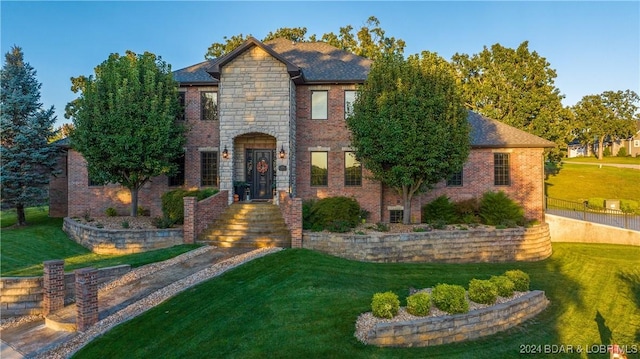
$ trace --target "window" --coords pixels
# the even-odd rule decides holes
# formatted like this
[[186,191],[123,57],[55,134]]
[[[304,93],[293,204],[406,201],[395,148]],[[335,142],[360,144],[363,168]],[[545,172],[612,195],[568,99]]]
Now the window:
[[328,186],[328,152],[311,152],[311,186]]
[[168,186],[180,186],[184,185],[185,181],[185,155],[183,154],[173,161],[177,165],[177,169],[174,175],[168,177]]
[[217,92],[201,92],[201,120],[217,120],[218,110]]
[[390,215],[390,223],[402,223],[403,221],[403,210],[391,210],[389,211]]
[[463,173],[464,172],[460,171],[459,172],[452,174],[447,180],[446,185],[451,187],[458,186],[463,186]]
[[311,104],[312,108],[311,115],[311,119],[315,119],[324,120],[328,119],[328,91],[311,91]]
[[180,92],[178,93],[179,99],[179,112],[177,117],[176,118],[177,121],[184,121],[185,119],[185,110],[186,112],[185,103],[185,92]]
[[634,140],[634,147],[640,147],[640,140]]
[[345,152],[345,165],[344,169],[345,173],[345,186],[362,186],[362,169],[361,164],[357,161],[353,152]]
[[350,115],[352,114],[353,109],[353,105],[355,101],[356,93],[356,91],[351,90],[348,90],[344,91],[344,115],[345,119]]
[[201,162],[201,186],[217,186],[217,152],[200,152]]
[[509,186],[510,184],[509,153],[494,153],[494,185],[499,186]]

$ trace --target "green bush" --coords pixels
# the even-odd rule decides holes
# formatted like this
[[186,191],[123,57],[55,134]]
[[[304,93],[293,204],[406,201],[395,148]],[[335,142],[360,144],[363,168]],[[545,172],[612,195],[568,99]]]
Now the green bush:
[[605,147],[603,151],[603,157],[610,157],[612,155],[610,147]]
[[183,197],[195,197],[199,201],[214,195],[218,193],[218,189],[206,188],[199,190],[192,190],[178,189],[166,192],[162,196],[162,211],[165,217],[174,224],[183,224],[184,220],[184,208]]
[[128,229],[130,225],[128,221],[123,221],[122,220],[121,225],[123,229]]
[[618,150],[617,157],[625,157],[627,156],[627,152],[625,147],[622,147]]
[[638,202],[633,200],[620,200],[620,208],[623,212],[628,213],[639,213],[640,206]]
[[497,288],[499,296],[504,297],[511,297],[515,289],[515,285],[514,285],[513,281],[506,276],[492,276],[489,280],[495,284]]
[[463,313],[468,312],[469,308],[468,302],[466,299],[464,287],[458,285],[438,284],[433,289],[431,298],[434,304],[437,308],[450,314]]
[[456,213],[458,217],[462,218],[465,216],[470,215],[477,216],[479,212],[479,202],[477,198],[471,198],[469,199],[455,202],[454,204]]
[[469,284],[469,299],[477,303],[486,304],[490,305],[495,303],[498,295],[498,291],[497,287],[494,283],[489,280],[472,279]]
[[490,225],[502,225],[508,227],[513,227],[517,225],[523,226],[526,222],[523,208],[510,198],[502,191],[497,192],[485,192],[480,202],[479,214],[485,224]]
[[520,270],[509,270],[503,274],[512,281],[514,285],[514,288],[516,291],[523,292],[529,291],[530,283],[530,278],[528,274]]
[[111,207],[110,207],[105,210],[105,214],[110,217],[112,217],[117,216],[117,212],[115,208]]
[[374,228],[374,230],[375,230],[379,232],[388,232],[390,229],[388,225],[382,222],[377,222]]
[[398,312],[400,303],[397,295],[390,291],[389,292],[379,293],[374,294],[371,302],[372,314],[376,317],[381,318],[385,318],[389,319],[394,317]]
[[311,208],[309,219],[311,223],[311,228],[322,228],[327,230],[348,228],[347,230],[355,227],[360,221],[360,207],[357,201],[351,197],[331,197],[318,200]]
[[458,218],[455,205],[451,202],[447,196],[442,195],[422,207],[422,223],[444,222],[447,224],[457,223]]
[[311,221],[311,210],[315,203],[316,203],[316,199],[309,199],[311,200],[307,200],[303,201],[302,206],[303,225],[303,229],[308,230],[312,229],[313,224]]
[[408,313],[417,316],[425,316],[429,314],[431,305],[431,298],[429,294],[425,292],[419,292],[421,293],[416,293],[407,297],[407,305],[406,309]]
[[161,229],[171,228],[175,223],[176,222],[166,216],[162,216],[164,217],[157,217],[153,218],[152,223],[156,228]]
[[601,210],[603,210],[605,207],[605,199],[603,198],[599,198],[595,197],[597,198],[589,198],[588,201],[588,207],[592,209]]

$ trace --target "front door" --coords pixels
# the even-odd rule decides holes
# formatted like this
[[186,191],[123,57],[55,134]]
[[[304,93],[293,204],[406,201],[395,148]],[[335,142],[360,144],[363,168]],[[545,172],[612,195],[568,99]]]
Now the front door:
[[246,176],[250,191],[251,199],[271,199],[273,196],[272,188],[274,171],[273,166],[274,152],[270,149],[248,149],[246,153],[246,167],[247,171]]

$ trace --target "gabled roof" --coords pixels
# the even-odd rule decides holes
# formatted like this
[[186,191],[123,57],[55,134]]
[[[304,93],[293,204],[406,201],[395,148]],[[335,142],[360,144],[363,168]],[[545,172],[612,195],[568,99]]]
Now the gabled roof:
[[548,148],[555,147],[555,143],[503,123],[493,119],[488,118],[474,112],[468,111],[468,120],[472,127],[471,134],[471,146],[475,148],[501,148],[505,147],[518,148]]
[[254,38],[250,38],[230,53],[224,55],[219,58],[199,63],[173,72],[175,80],[183,84],[217,85],[219,79],[221,67],[227,64],[245,51],[255,46],[259,47],[286,65],[287,70],[296,83],[363,83],[367,77],[372,61],[337,48],[322,42],[293,42],[282,38],[269,41],[264,43]]

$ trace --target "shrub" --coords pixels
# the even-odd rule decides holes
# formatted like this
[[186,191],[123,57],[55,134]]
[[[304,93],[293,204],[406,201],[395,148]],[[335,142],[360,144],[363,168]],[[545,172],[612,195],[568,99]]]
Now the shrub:
[[340,233],[345,233],[350,231],[352,227],[350,225],[347,221],[343,220],[334,220],[326,225],[326,229],[331,232]]
[[459,201],[454,203],[456,213],[459,218],[463,218],[466,216],[477,216],[479,212],[479,201],[475,198],[470,198],[470,199]]
[[311,210],[314,205],[316,202],[315,198],[310,200],[307,200],[303,201],[302,206],[303,225],[303,229],[307,230],[312,229],[313,224],[311,221]]
[[126,229],[129,228],[130,225],[128,221],[125,221],[121,222],[121,224],[122,228]]
[[105,214],[110,217],[112,217],[117,216],[117,212],[115,208],[111,207],[110,207],[105,210]]
[[608,157],[612,155],[610,147],[605,147],[603,151],[603,157]]
[[173,220],[166,216],[162,216],[164,217],[157,217],[152,220],[152,224],[157,228],[162,229],[171,228],[175,223]]
[[486,304],[490,305],[495,303],[498,295],[498,291],[497,287],[494,283],[489,280],[472,279],[469,284],[469,299],[477,303]]
[[349,229],[355,227],[360,221],[360,207],[357,201],[352,198],[339,196],[341,197],[330,197],[319,200],[312,206],[310,216],[311,228],[321,228],[329,230],[337,228],[341,229],[345,227]]
[[184,221],[184,208],[183,197],[195,197],[199,201],[209,197],[217,193],[218,189],[206,188],[199,190],[189,190],[179,189],[166,192],[162,196],[162,209],[164,216],[171,220],[175,224],[182,224]]
[[627,152],[625,147],[622,147],[618,150],[617,157],[625,157],[627,156]]
[[407,305],[406,309],[408,313],[417,316],[425,316],[429,314],[431,305],[431,298],[429,294],[425,292],[419,292],[421,293],[416,293],[407,297]]
[[500,225],[507,226],[524,225],[526,221],[523,208],[510,198],[502,191],[497,192],[488,192],[484,193],[480,203],[480,216],[486,225]]
[[503,274],[513,282],[515,291],[524,292],[529,291],[530,283],[530,278],[528,274],[520,270],[509,270]]
[[588,207],[592,209],[601,210],[603,210],[605,207],[605,199],[603,198],[589,198],[588,201]]
[[468,312],[469,308],[468,301],[466,300],[464,287],[458,285],[438,284],[433,289],[431,298],[434,304],[437,308],[450,314],[463,313]]
[[374,228],[374,230],[381,232],[387,232],[390,230],[388,225],[382,222],[377,222]]
[[438,221],[442,221],[446,224],[456,223],[458,221],[458,217],[456,213],[456,209],[455,205],[451,202],[447,196],[443,195],[438,197],[434,200],[427,204],[423,206],[422,211],[422,223],[432,223]]
[[620,208],[623,212],[628,213],[638,213],[640,208],[640,206],[638,202],[633,200],[620,200]]
[[140,216],[148,216],[150,215],[150,211],[141,206],[138,206],[137,211],[137,215]]
[[398,297],[395,293],[388,291],[390,292],[379,293],[375,293],[373,296],[371,306],[372,310],[372,314],[376,317],[381,318],[385,318],[389,319],[394,317],[398,312],[400,303]]
[[513,281],[506,276],[492,276],[489,280],[495,284],[497,288],[499,296],[504,297],[511,297],[515,289],[515,285],[514,285]]

